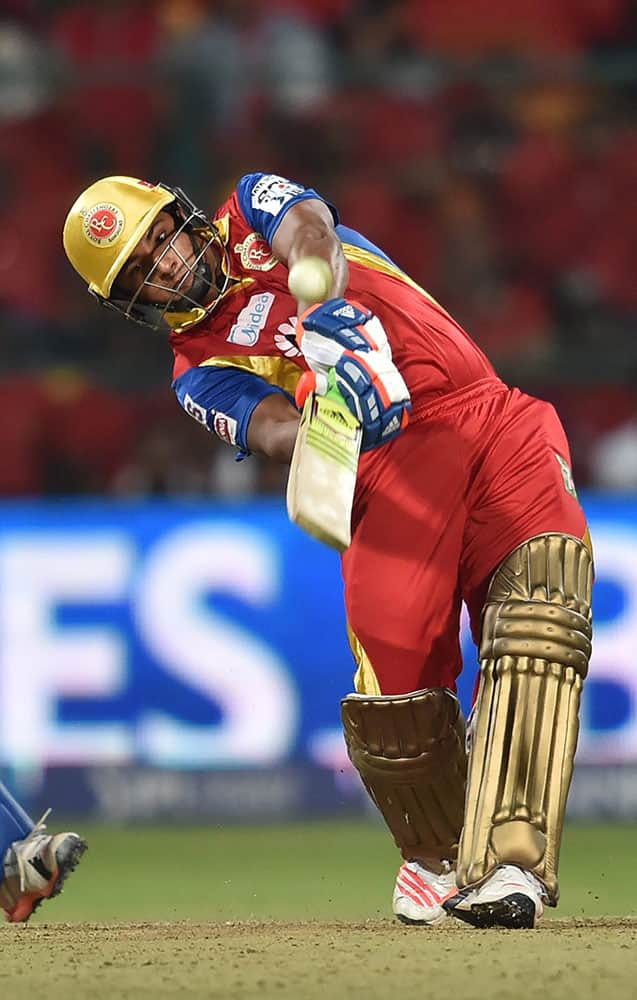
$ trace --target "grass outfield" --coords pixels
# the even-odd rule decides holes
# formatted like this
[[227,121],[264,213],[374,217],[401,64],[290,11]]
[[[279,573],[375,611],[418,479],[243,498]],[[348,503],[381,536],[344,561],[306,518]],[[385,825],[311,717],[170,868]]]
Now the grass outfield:
[[[31,924],[58,922],[220,921],[271,920],[361,921],[391,917],[390,903],[398,856],[384,827],[372,822],[319,823],[278,827],[138,827],[127,829],[81,825],[80,831],[89,840],[89,850],[61,897],[41,906]],[[547,916],[599,917],[637,915],[637,887],[635,879],[636,830],[633,826],[573,826],[565,831],[561,868],[561,902],[558,911],[549,910]]]

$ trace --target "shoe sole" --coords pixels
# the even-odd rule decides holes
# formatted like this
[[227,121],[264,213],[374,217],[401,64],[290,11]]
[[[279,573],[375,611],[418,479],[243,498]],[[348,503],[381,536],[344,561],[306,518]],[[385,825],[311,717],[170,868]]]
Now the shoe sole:
[[29,918],[45,900],[56,897],[62,892],[66,879],[76,868],[88,847],[87,842],[76,836],[69,836],[59,845],[55,852],[57,867],[57,876],[54,884],[50,892],[34,901],[30,914],[25,919]]
[[400,914],[394,914],[397,920],[408,926],[431,927],[437,927],[446,922],[448,915],[444,914],[438,917],[434,920],[424,920],[412,919]]
[[55,853],[58,870],[58,876],[54,886],[53,890],[48,898],[56,897],[62,890],[66,879],[76,868],[85,852],[89,848],[87,842],[79,837],[74,836],[68,838],[60,844]]
[[465,910],[443,904],[450,915],[477,928],[485,928],[498,927],[510,929],[533,929],[536,922],[536,910],[534,902],[527,896],[521,893],[514,893],[501,899],[489,902],[472,904],[471,909]]

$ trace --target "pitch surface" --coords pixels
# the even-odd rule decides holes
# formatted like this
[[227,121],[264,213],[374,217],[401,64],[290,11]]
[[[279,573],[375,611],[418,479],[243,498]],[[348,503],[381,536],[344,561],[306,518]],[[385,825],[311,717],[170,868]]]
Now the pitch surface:
[[40,997],[97,1000],[135,998],[268,998],[303,1000],[353,998],[376,1000],[458,996],[466,1000],[562,1000],[570,996],[585,1000],[609,996],[617,1000],[634,998],[637,978],[637,920],[554,920],[544,929],[523,932],[470,930],[455,922],[435,931],[405,928],[384,920],[361,923],[251,923],[88,925],[47,925],[1,934],[3,995],[12,1000],[33,1000]]
[[632,1000],[637,994],[637,923],[633,866],[634,829],[627,827],[570,827],[565,838],[561,906],[535,931],[479,931],[451,921],[437,929],[408,928],[389,919],[389,907],[397,859],[387,834],[378,824],[351,823],[256,829],[83,829],[90,842],[89,853],[59,899],[44,904],[28,926],[0,926],[0,996],[9,1000],[122,1000],[161,998],[250,1000],[254,997],[305,1000],[404,1000],[459,996],[464,1000],[591,1000],[609,996],[616,1000]]

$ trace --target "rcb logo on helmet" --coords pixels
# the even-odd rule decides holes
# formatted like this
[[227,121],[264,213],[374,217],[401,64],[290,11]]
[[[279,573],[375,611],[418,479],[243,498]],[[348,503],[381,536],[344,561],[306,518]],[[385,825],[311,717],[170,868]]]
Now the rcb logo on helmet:
[[83,217],[83,229],[85,237],[95,246],[111,246],[117,239],[123,230],[125,220],[122,212],[116,205],[109,203],[100,203],[87,210]]

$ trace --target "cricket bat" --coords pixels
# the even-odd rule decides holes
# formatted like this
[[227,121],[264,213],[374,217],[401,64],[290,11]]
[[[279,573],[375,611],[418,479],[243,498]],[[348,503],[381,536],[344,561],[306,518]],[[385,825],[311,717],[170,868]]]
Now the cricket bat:
[[362,435],[361,425],[348,408],[335,386],[330,388],[325,396],[310,392],[304,404],[291,462],[287,485],[287,508],[290,519],[314,537],[341,552],[351,543],[351,515]]

